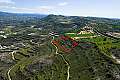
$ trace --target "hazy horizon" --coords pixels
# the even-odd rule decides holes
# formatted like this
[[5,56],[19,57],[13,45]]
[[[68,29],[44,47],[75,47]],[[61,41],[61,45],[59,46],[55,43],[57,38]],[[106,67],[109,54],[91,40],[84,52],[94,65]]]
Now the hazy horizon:
[[89,1],[85,0],[63,0],[59,1],[55,0],[54,1],[50,0],[33,0],[35,1],[31,0],[0,0],[0,11],[4,12],[17,13],[24,13],[41,14],[53,14],[57,15],[74,16],[83,16],[87,17],[88,16],[93,17],[97,17],[114,18],[120,18],[120,10],[119,12],[120,4],[119,6],[120,1],[118,0],[93,0]]

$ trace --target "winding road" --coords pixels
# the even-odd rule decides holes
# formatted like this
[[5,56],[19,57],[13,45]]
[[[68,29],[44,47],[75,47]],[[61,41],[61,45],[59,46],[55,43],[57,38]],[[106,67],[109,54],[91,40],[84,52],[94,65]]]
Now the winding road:
[[[103,33],[96,29],[93,29],[94,32],[102,36],[111,38],[119,40],[120,38],[119,38],[105,34],[106,33]],[[120,59],[118,59],[113,55],[112,55],[109,57],[110,56],[104,55],[108,57],[108,58],[111,58],[117,62],[114,64],[118,63],[116,64],[120,64]]]
[[52,42],[54,40],[54,36],[53,36],[51,41],[52,46],[53,44],[56,49],[56,55],[60,55],[66,64],[68,68],[67,71],[67,80],[69,80],[70,74],[70,66],[68,62],[66,60],[63,55],[58,53],[58,49],[57,46],[55,46]]
[[[14,66],[13,66],[8,70],[7,74],[8,78],[8,80],[12,80],[10,76],[10,72]],[[15,51],[14,51],[10,53],[12,55],[12,59],[15,60],[14,52],[15,53],[17,52]]]
[[14,66],[13,66],[8,70],[7,74],[8,76],[8,80],[12,80],[10,76],[10,72]]
[[15,53],[18,51],[14,51],[10,54],[12,54],[12,59],[15,60],[14,52]]
[[[59,55],[60,55],[66,64],[68,68],[67,71],[67,80],[69,80],[70,74],[70,66],[68,62],[66,60],[63,55],[58,53],[58,49],[57,46],[55,46],[52,42],[54,40],[54,36],[53,36],[51,41],[52,46],[53,44],[56,49],[56,53],[54,54]],[[14,66],[13,66],[8,70],[7,74],[8,78],[8,80],[12,80],[10,76],[10,72]],[[14,53],[16,53],[16,51],[14,51],[10,53],[12,55],[12,59],[15,60]]]

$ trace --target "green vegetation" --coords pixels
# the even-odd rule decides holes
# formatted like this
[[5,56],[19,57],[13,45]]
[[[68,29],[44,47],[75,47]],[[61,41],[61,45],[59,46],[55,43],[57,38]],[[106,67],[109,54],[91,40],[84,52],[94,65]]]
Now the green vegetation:
[[[50,15],[41,19],[41,17],[37,15],[36,16],[28,15],[24,16],[20,15],[16,16],[8,13],[6,14],[11,16],[0,15],[0,36],[0,79],[3,80],[7,80],[9,75],[12,80],[66,80],[67,78],[67,68],[68,68],[65,62],[60,55],[56,55],[56,47],[51,44],[52,36],[56,36],[57,35],[53,33],[55,32],[59,35],[66,35],[73,38],[74,37],[86,37],[95,36],[97,37],[89,38],[81,38],[76,40],[79,44],[79,45],[71,50],[72,51],[68,53],[64,52],[60,52],[58,49],[58,53],[64,56],[65,60],[69,63],[70,67],[70,76],[69,80],[119,80],[120,72],[120,64],[116,64],[116,60],[112,58],[112,55],[116,57],[118,59],[120,59],[120,43],[119,39],[113,38],[115,37],[110,37],[106,35],[102,36],[97,33],[96,31],[93,35],[93,33],[84,34],[75,34],[77,33],[81,31],[86,31],[90,29],[96,29],[100,32],[105,34],[109,32],[119,32],[120,20],[108,19],[104,18],[86,17],[69,16],[69,17],[58,15]],[[76,33],[74,34],[66,34],[69,33],[73,33],[71,32]],[[89,28],[85,28],[86,25]],[[59,37],[55,37],[56,40]],[[68,49],[71,46],[67,46]],[[7,36],[6,38],[2,36]],[[10,18],[13,17],[12,19]],[[49,34],[52,33],[54,34]],[[69,41],[68,44],[70,43]]]
[[120,29],[120,26],[114,26],[111,28]]
[[96,36],[92,33],[86,34],[66,34],[68,33],[64,34],[71,37],[85,37]]

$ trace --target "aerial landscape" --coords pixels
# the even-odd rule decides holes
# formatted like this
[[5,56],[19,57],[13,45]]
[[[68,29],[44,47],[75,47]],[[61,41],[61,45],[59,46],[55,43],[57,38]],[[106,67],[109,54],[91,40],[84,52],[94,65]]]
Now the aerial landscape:
[[[36,2],[29,0],[29,3],[30,4],[25,4],[28,0],[0,0],[0,80],[120,80],[120,14],[119,10],[120,6],[118,6],[119,1],[105,0],[109,2],[108,4],[104,3],[103,4],[104,0],[99,1],[93,0],[92,2],[79,0],[74,1],[72,0],[66,1],[68,0],[61,0],[61,2],[56,0],[55,1],[47,0],[36,0]],[[82,10],[84,6],[88,4],[88,2],[90,7],[85,7],[86,10]],[[49,4],[53,5],[55,6],[45,6]],[[114,6],[111,11],[112,3]],[[39,4],[39,7],[34,6]],[[101,5],[102,8],[98,7]],[[102,12],[102,10],[105,11],[106,12]],[[94,10],[96,11],[94,14]]]

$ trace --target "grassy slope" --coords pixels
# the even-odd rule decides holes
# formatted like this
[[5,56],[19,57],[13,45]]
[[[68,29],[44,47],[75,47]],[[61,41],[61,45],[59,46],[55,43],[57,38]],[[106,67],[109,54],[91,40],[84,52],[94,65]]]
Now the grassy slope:
[[[83,48],[80,46],[82,45],[80,45],[74,49],[71,53],[67,54],[63,54],[66,59],[67,59],[70,64],[71,68],[70,69],[70,80],[95,80],[100,78],[102,80],[114,80],[115,78],[115,73],[114,75],[115,71],[118,75],[120,72],[119,73],[120,66],[115,64],[107,57],[102,54],[101,53],[101,49],[100,51],[99,46],[97,47],[95,47],[96,45],[94,44],[94,48],[88,49],[90,48]],[[38,73],[35,73],[31,76],[27,76],[23,73],[24,72],[28,72],[24,69],[28,66],[21,68],[23,69],[23,72],[20,72],[22,73],[20,74],[25,76],[25,78],[23,80],[29,79],[34,80],[66,80],[67,75],[66,70],[67,72],[67,67],[66,65],[60,56],[56,55],[55,54],[52,58],[54,61],[52,65],[50,66],[48,65],[41,69],[40,70]],[[22,62],[22,64],[24,64],[24,60],[20,62]],[[86,45],[87,45],[87,43],[83,45],[82,46]],[[90,45],[93,47],[93,44]],[[19,65],[19,64],[20,63],[16,64]],[[17,76],[19,77],[18,74]],[[54,48],[53,46],[52,48]],[[28,60],[29,62],[29,59]],[[18,70],[17,71],[18,73]],[[11,73],[12,75],[12,72]]]

